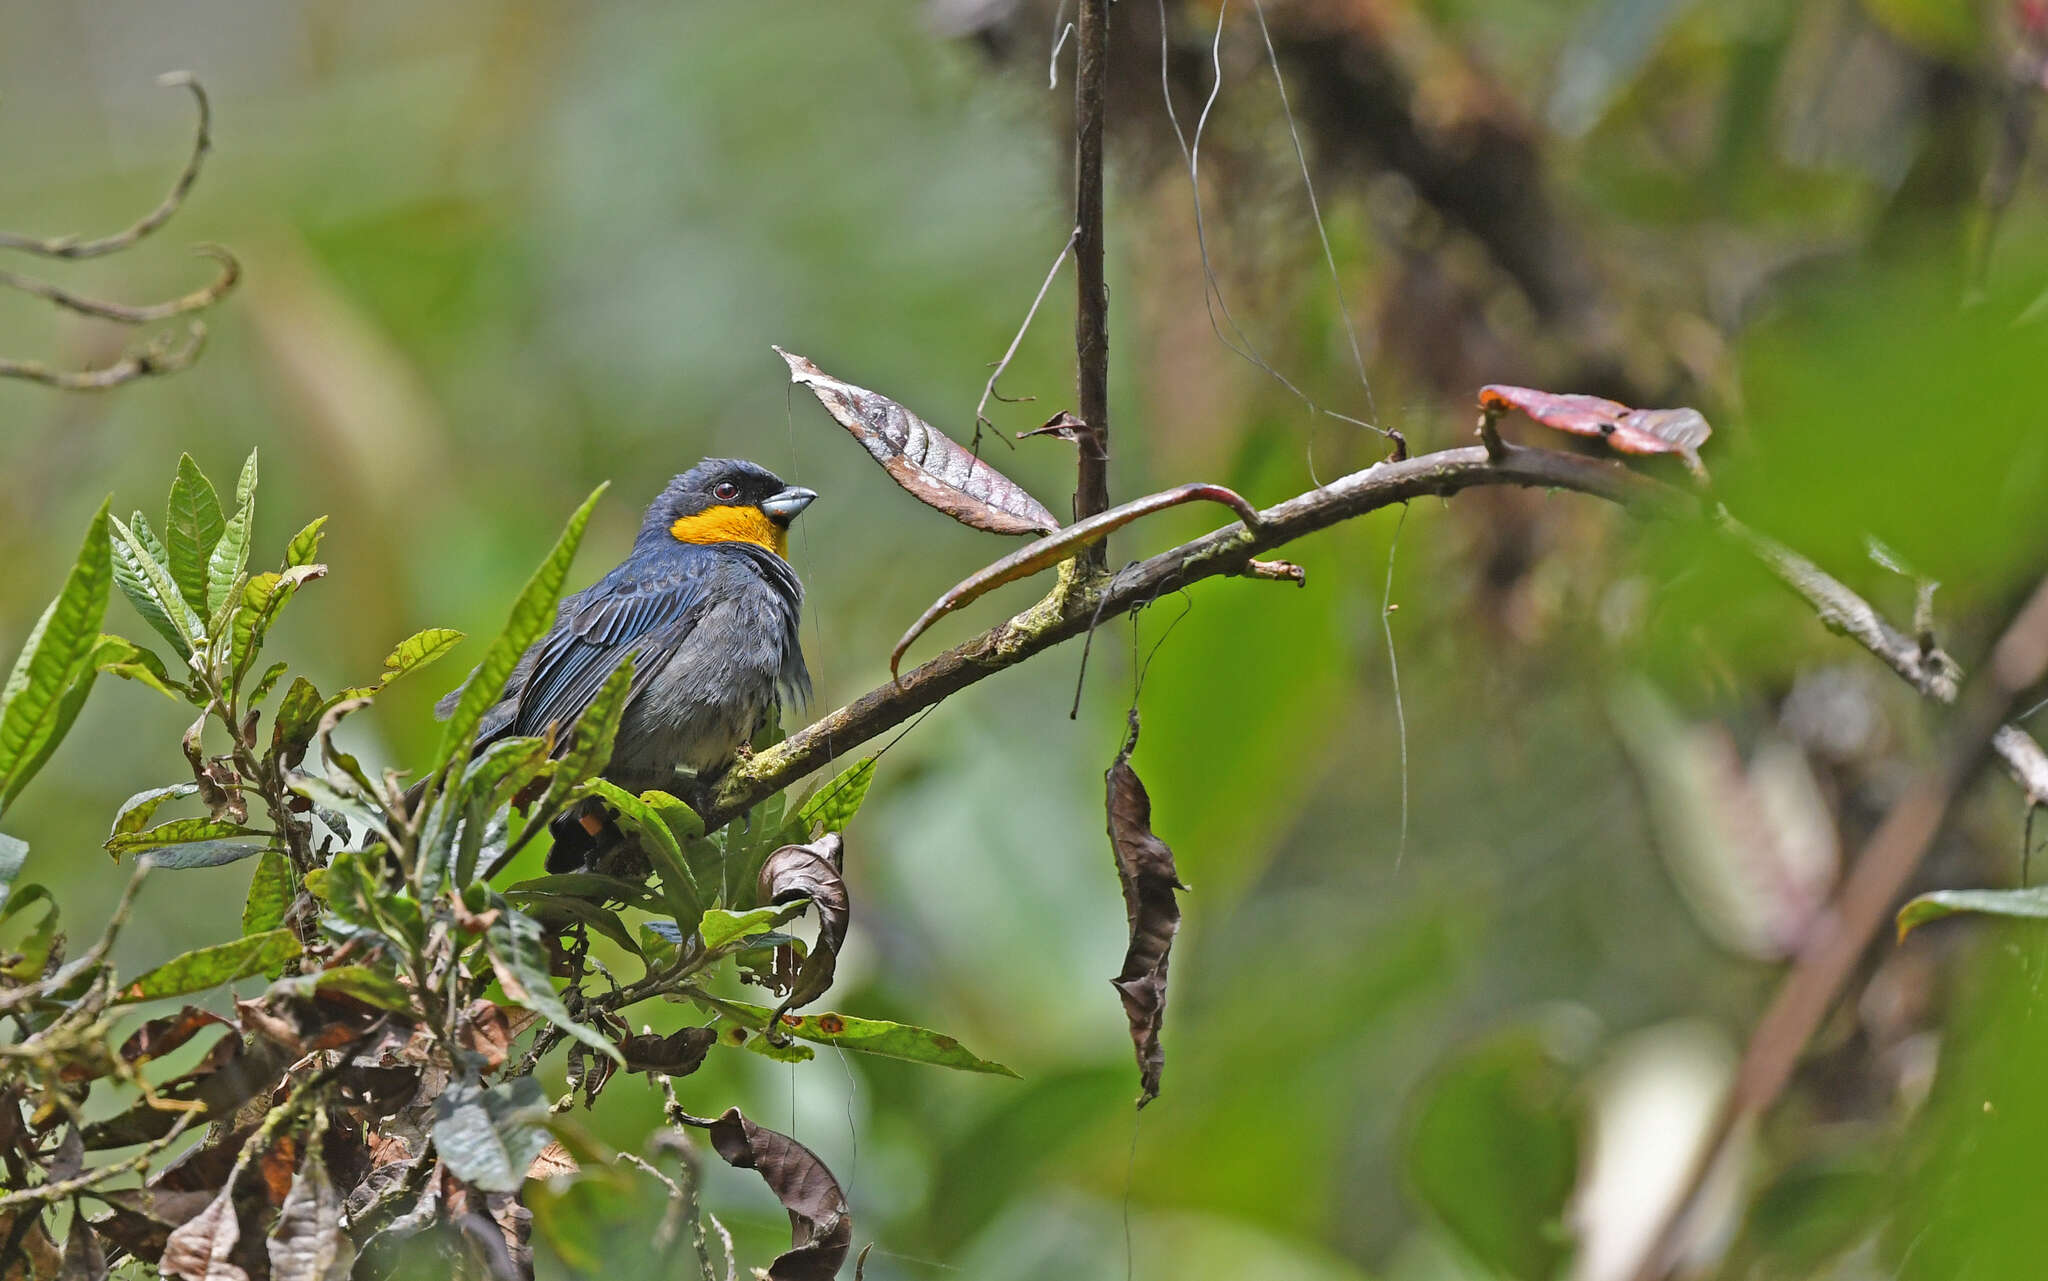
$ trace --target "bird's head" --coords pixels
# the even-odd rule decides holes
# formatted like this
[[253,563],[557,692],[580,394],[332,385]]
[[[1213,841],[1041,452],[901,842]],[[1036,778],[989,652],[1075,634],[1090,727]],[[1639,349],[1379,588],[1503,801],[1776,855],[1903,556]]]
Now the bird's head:
[[746,543],[760,546],[786,558],[788,525],[817,497],[813,490],[785,485],[777,476],[754,463],[733,459],[707,459],[672,480],[647,511],[641,538],[666,537],[689,544]]

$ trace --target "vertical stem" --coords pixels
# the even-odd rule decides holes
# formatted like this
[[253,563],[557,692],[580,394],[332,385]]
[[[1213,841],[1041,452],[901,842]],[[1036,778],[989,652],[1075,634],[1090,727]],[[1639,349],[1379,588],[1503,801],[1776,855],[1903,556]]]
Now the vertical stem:
[[[1079,443],[1078,477],[1072,513],[1077,521],[1109,508],[1107,472],[1109,443],[1107,290],[1104,275],[1104,115],[1108,64],[1109,0],[1080,0],[1077,22],[1075,236],[1077,303],[1075,330],[1079,415],[1090,427]],[[1106,562],[1106,540],[1083,552],[1083,566],[1099,571]]]

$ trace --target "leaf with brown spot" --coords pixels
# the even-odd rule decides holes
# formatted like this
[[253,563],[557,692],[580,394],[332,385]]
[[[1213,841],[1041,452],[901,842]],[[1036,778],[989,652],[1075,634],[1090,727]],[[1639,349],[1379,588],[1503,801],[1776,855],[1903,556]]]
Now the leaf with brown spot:
[[1158,1095],[1164,1065],[1160,1037],[1166,1001],[1169,952],[1181,919],[1176,892],[1187,888],[1178,878],[1172,851],[1151,829],[1151,805],[1148,793],[1128,761],[1139,738],[1139,715],[1131,708],[1127,739],[1106,775],[1108,830],[1126,905],[1130,937],[1123,968],[1112,982],[1122,998],[1141,1075],[1140,1109]]
[[346,1281],[356,1257],[353,1242],[342,1229],[342,1202],[315,1144],[294,1177],[266,1241],[272,1281]]
[[813,1152],[786,1135],[754,1124],[733,1107],[715,1121],[703,1122],[715,1151],[732,1167],[756,1170],[785,1207],[792,1226],[792,1248],[776,1258],[766,1272],[771,1281],[832,1281],[849,1252],[853,1231],[852,1219],[842,1191],[827,1167]]
[[1493,416],[1516,409],[1542,425],[1573,434],[1603,438],[1617,452],[1639,455],[1675,454],[1697,469],[1698,451],[1712,433],[1710,425],[1698,411],[1688,408],[1652,410],[1634,409],[1603,397],[1580,394],[1558,394],[1512,385],[1487,385],[1478,392],[1481,411]]
[[848,430],[899,485],[921,501],[967,525],[998,534],[1050,533],[1060,527],[1052,513],[1022,488],[896,402],[874,392],[831,377],[806,358],[775,347],[790,368],[792,382],[807,387],[836,421]]
[[170,1053],[187,1043],[191,1038],[209,1026],[234,1027],[233,1023],[219,1015],[188,1004],[174,1014],[147,1021],[124,1041],[119,1051],[120,1058],[132,1066],[137,1066]]
[[184,1281],[248,1281],[247,1273],[229,1259],[240,1239],[240,1226],[232,1199],[233,1187],[230,1183],[197,1215],[170,1233],[159,1266],[163,1276],[180,1278]]
[[842,872],[843,838],[834,831],[807,845],[786,845],[769,854],[758,876],[758,894],[764,903],[779,905],[801,898],[809,899],[819,913],[819,933],[777,1014],[818,999],[830,988],[850,921],[850,903]]

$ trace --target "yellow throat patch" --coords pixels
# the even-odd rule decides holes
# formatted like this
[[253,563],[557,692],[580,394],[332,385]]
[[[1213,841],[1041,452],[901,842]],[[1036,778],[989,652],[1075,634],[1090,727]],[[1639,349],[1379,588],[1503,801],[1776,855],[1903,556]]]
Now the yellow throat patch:
[[755,506],[720,505],[676,520],[670,528],[671,535],[681,542],[695,544],[742,542],[763,547],[787,559],[787,531]]

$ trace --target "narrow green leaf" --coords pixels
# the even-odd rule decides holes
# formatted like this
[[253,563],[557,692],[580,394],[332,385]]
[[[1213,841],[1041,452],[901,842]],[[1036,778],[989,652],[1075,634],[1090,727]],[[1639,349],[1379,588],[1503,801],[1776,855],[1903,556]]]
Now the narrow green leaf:
[[538,923],[499,898],[500,916],[486,934],[486,946],[499,982],[509,1001],[539,1014],[571,1037],[623,1064],[623,1057],[614,1045],[594,1029],[574,1020],[554,986],[548,971],[542,929]]
[[482,716],[496,702],[521,655],[553,625],[560,592],[592,512],[607,486],[599,485],[571,517],[555,546],[526,584],[515,603],[505,629],[492,644],[465,688],[444,729],[440,759],[452,762],[466,756]]
[[291,862],[284,854],[273,851],[264,854],[258,863],[252,878],[241,920],[243,936],[263,933],[281,927],[296,894],[295,879]]
[[185,995],[261,973],[300,954],[300,941],[288,930],[274,930],[186,953],[141,975],[121,990],[116,1000],[122,1003]]
[[4,907],[12,887],[24,864],[29,848],[27,842],[0,832],[0,907]]
[[140,533],[115,518],[111,522],[116,538],[114,546],[115,580],[141,617],[170,642],[182,660],[188,658],[204,632],[203,622],[182,597],[165,563],[143,543]]
[[519,903],[520,909],[546,926],[562,921],[580,922],[634,955],[641,955],[641,947],[616,913],[586,899],[559,894],[507,891],[507,898]]
[[[916,1026],[828,1013],[813,1013],[800,1017],[787,1013],[781,1018],[782,1030],[792,1037],[851,1050],[966,1071],[1017,1077],[1013,1070],[970,1053],[953,1037]],[[692,992],[692,999],[708,1010],[756,1033],[764,1030],[773,1011],[758,1005]]]
[[2014,919],[2048,919],[2048,885],[2008,890],[1954,890],[1930,892],[1916,897],[1902,908],[1896,918],[1898,935],[1901,940],[1913,929],[1924,923],[1958,914],[1975,914]]
[[317,557],[328,517],[323,515],[316,518],[292,537],[288,545],[284,562],[286,568],[312,565]]
[[658,902],[654,895],[643,885],[615,877],[594,873],[565,873],[545,875],[514,884],[505,891],[508,896],[529,893],[574,895],[596,902],[616,901],[629,906],[644,906]]
[[150,789],[134,794],[124,802],[118,811],[110,835],[115,837],[142,832],[157,809],[167,801],[189,797],[197,793],[198,785],[194,782],[182,782],[160,788]]
[[[219,616],[233,600],[238,602],[249,553],[253,507],[246,505],[238,508],[213,548],[208,563],[205,600],[208,617]],[[217,625],[213,630],[217,634],[225,628]]]
[[238,507],[248,506],[252,503],[257,485],[258,461],[258,449],[253,446],[251,452],[245,462],[239,476],[236,491],[236,503]]
[[316,688],[302,676],[295,678],[282,697],[273,717],[273,745],[290,760],[302,753],[316,729],[325,702]]
[[384,660],[384,671],[380,685],[386,685],[395,680],[419,670],[449,653],[465,638],[465,634],[455,629],[441,628],[427,628],[401,642]]
[[798,821],[810,839],[829,832],[842,832],[861,807],[873,781],[877,757],[869,756],[859,760],[807,799],[799,810]]
[[546,1127],[549,1110],[540,1082],[530,1076],[516,1078],[486,1090],[473,1081],[456,1082],[434,1103],[433,1148],[452,1173],[483,1192],[517,1193],[525,1183],[529,1169],[552,1137]]
[[634,662],[630,654],[616,666],[576,720],[568,746],[558,754],[555,772],[541,814],[552,814],[569,801],[579,785],[599,775],[609,762],[632,682]]
[[66,696],[96,673],[90,662],[97,643],[111,579],[111,551],[107,540],[108,510],[104,503],[94,517],[86,540],[63,587],[36,624],[0,694],[0,812],[14,799],[60,738],[78,707],[65,708]]
[[706,951],[715,950],[733,941],[767,932],[775,928],[784,909],[769,907],[739,913],[717,908],[706,909],[698,929]]
[[[51,730],[34,754],[19,770],[16,791],[29,780],[37,776],[61,744],[81,711],[99,674],[88,659],[88,667],[65,692],[58,703]],[[0,794],[0,810],[12,801],[11,797]]]
[[663,900],[685,934],[695,930],[705,908],[698,884],[671,829],[657,813],[656,806],[663,802],[681,804],[665,793],[651,791],[638,797],[603,779],[591,779],[586,785],[588,794],[598,796],[612,807],[622,828],[636,836],[652,862],[661,887]]
[[226,518],[213,486],[189,454],[182,454],[169,498],[166,519],[165,544],[171,577],[184,601],[195,611],[206,611],[208,562],[226,527]]
[[280,661],[267,668],[251,691],[249,698],[249,704],[260,703],[271,691],[277,682],[288,669],[288,663]]
[[507,804],[550,765],[551,744],[547,738],[514,737],[499,740],[471,760],[465,769],[456,790],[464,800],[478,799],[491,811]]
[[[226,821],[207,818],[186,818],[172,820],[152,828],[130,832],[116,830],[104,844],[104,848],[117,856],[162,849],[169,846],[250,836],[267,837],[269,833]],[[161,866],[179,866],[174,863],[166,863]]]
[[151,867],[162,869],[181,870],[223,866],[263,854],[274,847],[265,842],[206,840],[165,846],[142,855]]

